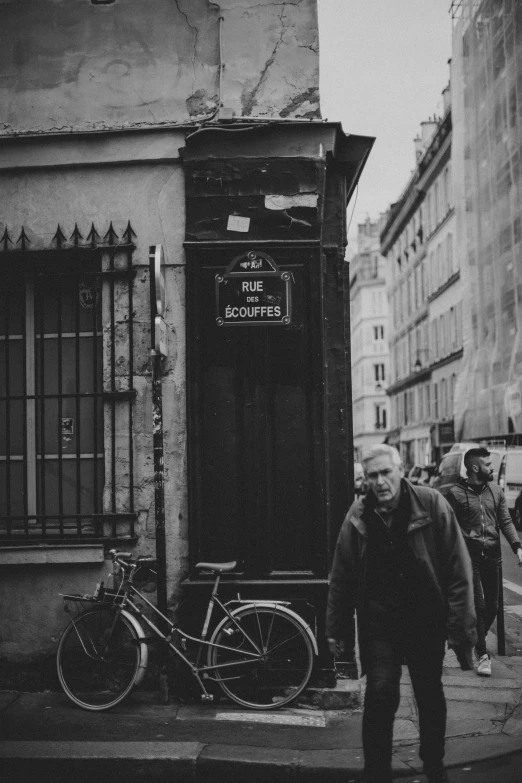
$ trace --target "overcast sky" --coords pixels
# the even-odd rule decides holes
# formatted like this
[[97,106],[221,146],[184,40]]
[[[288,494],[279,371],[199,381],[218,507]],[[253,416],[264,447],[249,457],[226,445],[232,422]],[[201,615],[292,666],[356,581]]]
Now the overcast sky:
[[[414,138],[420,130],[420,122],[435,114],[442,114],[442,91],[449,79],[448,59],[451,55],[451,31],[450,0],[318,0],[319,18],[322,116],[331,121],[341,121],[345,132],[373,136],[377,138],[359,184],[359,190],[349,234],[349,249],[353,252],[358,223],[363,221],[368,213],[374,219],[400,196],[414,166]],[[352,215],[355,195],[349,205],[348,218]]]

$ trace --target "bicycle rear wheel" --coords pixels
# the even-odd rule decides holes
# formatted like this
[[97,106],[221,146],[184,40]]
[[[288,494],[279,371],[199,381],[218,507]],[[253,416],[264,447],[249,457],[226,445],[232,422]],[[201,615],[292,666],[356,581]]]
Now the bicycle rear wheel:
[[222,647],[209,647],[209,665],[220,667],[215,669],[215,676],[225,694],[237,703],[248,708],[268,710],[284,706],[299,696],[307,685],[313,667],[313,651],[311,641],[302,623],[276,606],[249,606],[234,613],[234,620],[227,618],[220,623],[213,634],[211,642]]
[[98,711],[106,710],[122,701],[131,691],[139,670],[141,655],[137,632],[127,618],[120,614],[115,618],[114,611],[108,607],[87,610],[72,620],[63,633],[59,643],[57,654],[57,667],[59,680],[67,696],[77,705],[87,710]]

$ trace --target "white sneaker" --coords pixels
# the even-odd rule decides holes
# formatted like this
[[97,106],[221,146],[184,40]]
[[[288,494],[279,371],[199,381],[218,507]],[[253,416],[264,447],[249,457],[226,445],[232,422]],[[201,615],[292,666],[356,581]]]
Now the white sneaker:
[[489,655],[486,653],[480,657],[478,662],[476,671],[479,676],[483,676],[487,677],[491,676],[492,672],[491,665],[491,661]]

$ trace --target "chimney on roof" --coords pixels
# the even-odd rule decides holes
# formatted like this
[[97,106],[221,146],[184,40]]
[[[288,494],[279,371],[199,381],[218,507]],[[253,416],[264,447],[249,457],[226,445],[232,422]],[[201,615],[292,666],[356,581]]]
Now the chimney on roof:
[[438,127],[438,123],[435,115],[433,118],[429,118],[427,121],[421,122],[421,134],[422,144],[425,149],[430,142],[434,134]]

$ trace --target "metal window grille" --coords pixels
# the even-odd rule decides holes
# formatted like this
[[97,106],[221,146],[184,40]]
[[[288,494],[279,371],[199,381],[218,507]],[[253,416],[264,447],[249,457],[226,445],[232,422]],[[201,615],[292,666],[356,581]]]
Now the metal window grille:
[[0,431],[0,542],[15,544],[40,541],[90,541],[104,539],[132,539],[135,535],[133,460],[133,294],[132,245],[130,241],[117,246],[80,247],[37,252],[9,251],[0,253]]

